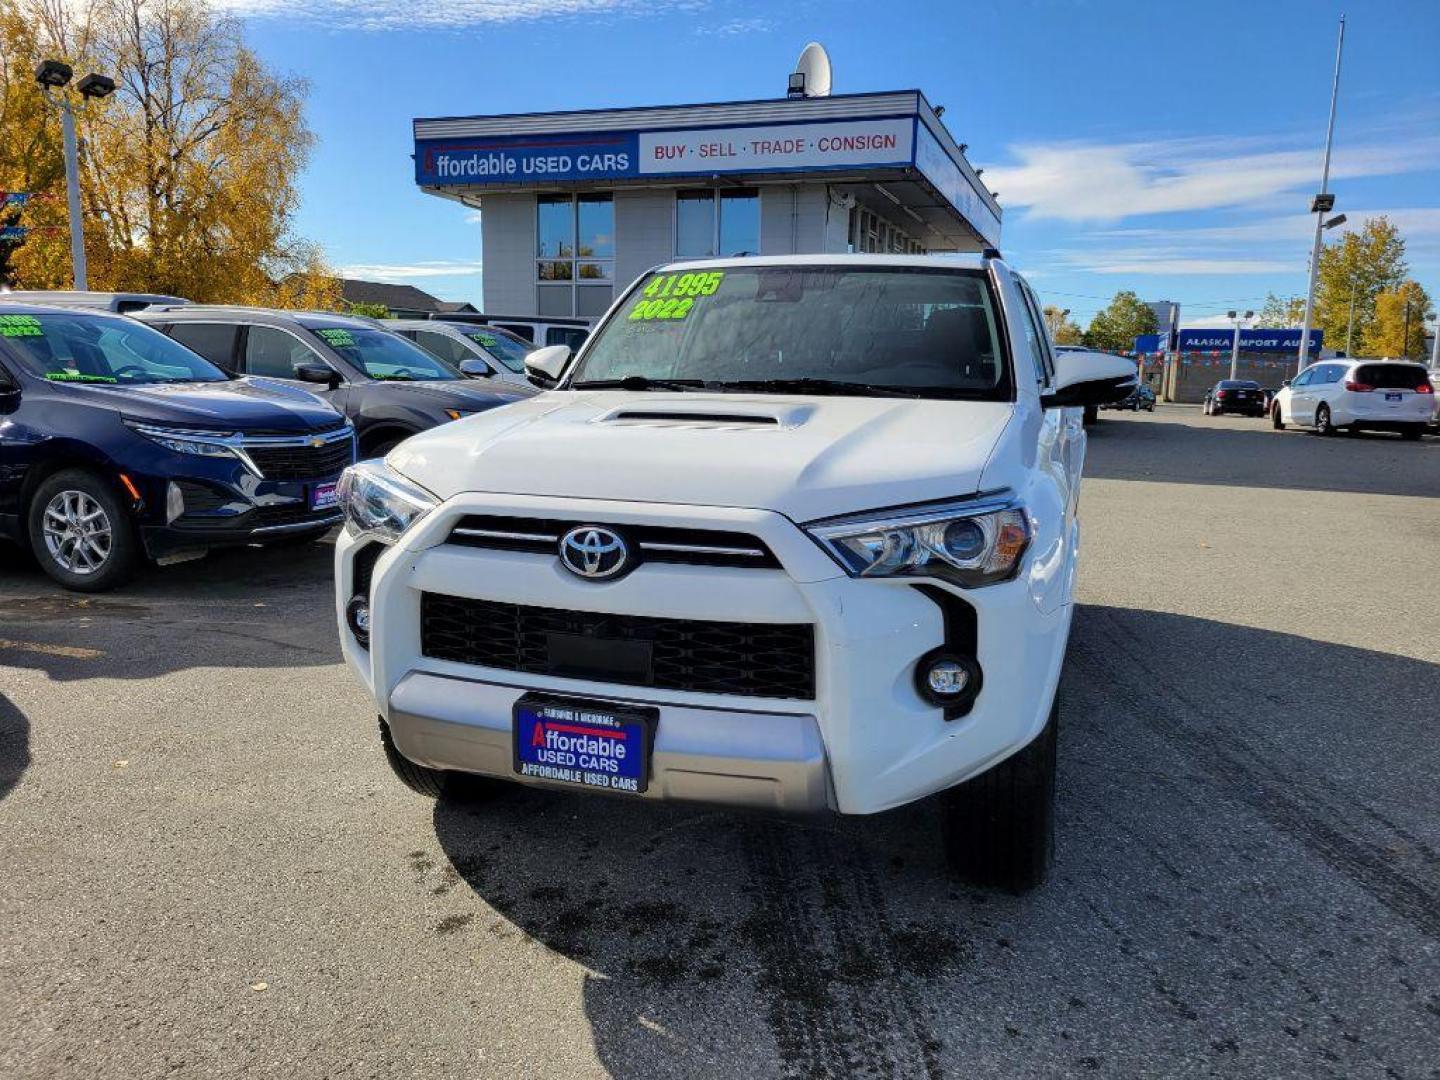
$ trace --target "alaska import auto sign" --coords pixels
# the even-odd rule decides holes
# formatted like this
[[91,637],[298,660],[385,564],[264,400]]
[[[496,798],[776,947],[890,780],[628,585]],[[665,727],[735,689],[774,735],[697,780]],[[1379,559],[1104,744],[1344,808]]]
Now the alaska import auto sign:
[[545,180],[603,180],[742,172],[781,172],[880,166],[904,167],[914,164],[914,118],[904,117],[672,130],[580,133],[572,135],[484,137],[469,139],[416,140],[416,182],[421,185],[521,184]]

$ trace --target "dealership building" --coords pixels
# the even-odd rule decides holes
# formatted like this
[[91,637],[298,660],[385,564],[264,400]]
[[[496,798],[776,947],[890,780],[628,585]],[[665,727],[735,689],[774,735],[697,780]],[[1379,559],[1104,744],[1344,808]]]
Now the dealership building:
[[676,259],[753,254],[966,252],[998,247],[1002,211],[923,94],[911,91],[576,112],[415,119],[414,174],[422,191],[481,211],[484,302],[487,313],[554,318],[599,316],[622,288],[649,268]]
[[[1229,377],[1236,332],[1234,328],[1177,329],[1168,348],[1165,334],[1142,334],[1135,339],[1133,351],[1146,377],[1163,400],[1184,403],[1200,403],[1216,382]],[[1273,389],[1296,373],[1302,331],[1298,329],[1241,328],[1235,376]],[[1326,356],[1323,329],[1311,329],[1309,355],[1316,359]]]

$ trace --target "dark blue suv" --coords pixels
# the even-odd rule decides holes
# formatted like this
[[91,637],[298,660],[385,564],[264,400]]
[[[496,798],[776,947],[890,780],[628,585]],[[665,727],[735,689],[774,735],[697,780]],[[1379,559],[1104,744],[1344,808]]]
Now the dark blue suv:
[[234,378],[172,339],[130,318],[91,311],[0,303],[0,533],[30,548],[47,574],[69,589],[99,592],[122,582],[143,560],[174,561],[215,546],[316,538],[341,520],[335,505],[335,482],[356,454],[353,428],[336,410],[306,391],[261,379]]

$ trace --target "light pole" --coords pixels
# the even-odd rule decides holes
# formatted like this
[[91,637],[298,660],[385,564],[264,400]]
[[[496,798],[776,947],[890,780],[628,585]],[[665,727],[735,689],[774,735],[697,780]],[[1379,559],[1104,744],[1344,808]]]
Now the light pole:
[[[72,104],[66,91],[73,74],[72,67],[60,61],[44,60],[36,67],[35,77],[47,101],[60,112],[65,162],[74,289],[82,291],[88,289],[88,278],[83,236],[77,142]],[[83,98],[94,100],[103,99],[115,91],[115,81],[105,76],[92,73],[81,78],[75,88]]]
[[1437,319],[1435,334],[1432,345],[1431,369],[1440,370],[1440,319]]
[[1401,347],[1401,358],[1409,360],[1408,345],[1408,333],[1410,322],[1410,301],[1407,296],[1404,302],[1404,314]]
[[1312,200],[1311,212],[1316,214],[1316,225],[1312,249],[1307,295],[1302,323],[1302,336],[1299,347],[1297,373],[1306,367],[1309,353],[1309,342],[1320,251],[1324,224],[1324,215],[1334,208],[1334,195],[1326,192],[1330,167],[1345,27],[1345,15],[1340,17],[1335,69],[1322,171],[1321,192]]
[[1233,309],[1226,314],[1234,326],[1234,338],[1232,344],[1232,353],[1229,378],[1233,381],[1237,379],[1239,350],[1241,329],[1244,322],[1254,317],[1254,311],[1246,310],[1242,316],[1238,315]]
[[1352,284],[1349,307],[1345,353],[1347,358],[1352,355],[1352,343],[1357,284],[1359,275],[1355,272],[1352,276]]

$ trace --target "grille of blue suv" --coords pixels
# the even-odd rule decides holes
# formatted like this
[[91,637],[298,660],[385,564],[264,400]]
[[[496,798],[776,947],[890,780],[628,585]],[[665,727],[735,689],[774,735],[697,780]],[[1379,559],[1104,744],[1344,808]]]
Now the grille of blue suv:
[[332,478],[354,461],[353,439],[346,438],[324,443],[318,447],[310,445],[282,446],[246,445],[245,450],[265,479],[277,481],[320,480]]
[[808,700],[815,694],[815,644],[812,624],[776,624],[689,620],[544,608],[426,592],[421,601],[421,645],[426,657],[497,669],[701,693]]

